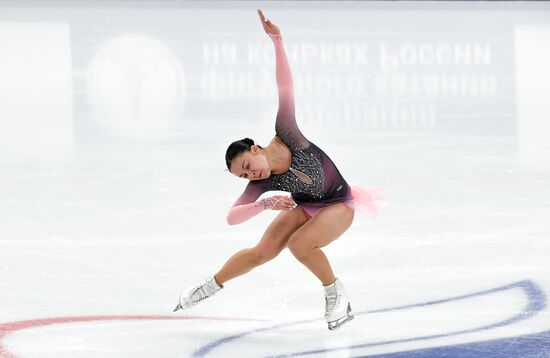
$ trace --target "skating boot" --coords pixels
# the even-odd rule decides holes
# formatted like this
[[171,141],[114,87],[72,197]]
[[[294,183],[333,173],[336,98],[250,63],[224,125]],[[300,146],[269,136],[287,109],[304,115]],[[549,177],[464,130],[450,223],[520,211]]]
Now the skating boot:
[[340,327],[344,323],[353,319],[354,317],[347,294],[343,285],[339,279],[337,279],[332,285],[324,286],[325,294],[325,301],[326,305],[325,312],[325,319],[327,322],[329,331]]
[[223,286],[219,286],[214,277],[209,277],[204,280],[198,284],[186,290],[181,294],[179,299],[179,303],[174,310],[174,312],[180,309],[187,309],[197,304],[203,300],[213,295],[224,287]]

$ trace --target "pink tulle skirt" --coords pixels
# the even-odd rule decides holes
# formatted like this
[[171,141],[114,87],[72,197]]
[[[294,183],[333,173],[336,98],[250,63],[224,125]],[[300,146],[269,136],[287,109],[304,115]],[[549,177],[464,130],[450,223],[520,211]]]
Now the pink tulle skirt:
[[[355,209],[365,213],[370,216],[376,217],[380,209],[388,205],[390,203],[384,194],[384,189],[379,187],[367,187],[354,184],[350,184],[351,192],[347,194],[349,198],[343,203]],[[300,205],[306,214],[310,218],[314,217],[323,207],[303,205]]]
[[389,205],[389,201],[384,194],[384,189],[379,187],[366,187],[350,183],[351,193],[351,199],[349,199],[344,203],[355,209],[366,212],[369,216],[376,217],[380,209]]

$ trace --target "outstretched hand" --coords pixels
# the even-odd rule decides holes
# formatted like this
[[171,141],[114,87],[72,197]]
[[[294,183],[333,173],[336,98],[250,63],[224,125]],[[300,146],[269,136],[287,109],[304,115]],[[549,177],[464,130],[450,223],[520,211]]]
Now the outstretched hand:
[[279,28],[270,21],[270,20],[266,19],[262,11],[263,10],[258,9],[258,13],[262,24],[265,31],[269,36],[280,36],[281,34]]

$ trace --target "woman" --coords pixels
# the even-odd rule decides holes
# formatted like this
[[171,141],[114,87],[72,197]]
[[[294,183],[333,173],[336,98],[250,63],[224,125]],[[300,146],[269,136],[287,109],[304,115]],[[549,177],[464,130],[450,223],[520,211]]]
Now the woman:
[[[386,203],[381,189],[367,189],[349,186],[331,160],[321,149],[304,137],[296,124],[292,76],[279,29],[258,10],[259,16],[264,29],[274,43],[276,59],[276,78],[278,89],[279,107],[276,119],[276,135],[266,148],[262,148],[248,138],[232,143],[226,153],[226,163],[231,174],[250,180],[244,192],[229,210],[227,220],[230,225],[244,222],[264,210],[277,210],[281,211],[267,229],[259,243],[255,247],[242,250],[233,255],[216,274],[182,293],[179,303],[175,310],[188,308],[211,296],[221,289],[226,282],[274,258],[287,246],[295,257],[309,269],[323,284],[325,293],[325,317],[329,329],[334,329],[353,318],[349,299],[341,281],[335,277],[328,259],[321,249],[335,240],[349,228],[354,218],[354,207],[358,204],[375,214],[378,207]],[[291,192],[291,196],[274,196],[257,200],[262,193],[272,190]]]

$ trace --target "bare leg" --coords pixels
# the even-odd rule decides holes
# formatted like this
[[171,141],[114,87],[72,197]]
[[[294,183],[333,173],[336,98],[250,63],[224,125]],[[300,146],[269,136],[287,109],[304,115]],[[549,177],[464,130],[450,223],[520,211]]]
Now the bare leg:
[[343,203],[339,203],[327,207],[323,209],[314,217],[296,231],[289,240],[289,248],[295,257],[311,271],[321,281],[324,286],[331,284],[336,280],[331,266],[326,256],[321,249],[323,247],[335,240],[349,228],[353,220],[354,214],[354,210]]
[[336,278],[335,277],[331,266],[326,256],[322,250],[317,248],[311,250],[306,254],[300,257],[299,261],[303,264],[322,282],[323,286],[329,285],[335,282]]
[[266,230],[260,242],[254,247],[241,250],[228,259],[221,269],[214,276],[218,284],[222,285],[226,282],[234,278],[244,274],[256,267],[263,264],[277,256],[286,246],[291,235],[299,228],[308,221],[308,218],[300,207],[289,211],[281,211],[278,215]]
[[261,255],[256,248],[248,248],[239,251],[229,258],[220,270],[220,271],[214,275],[216,281],[219,285],[223,285],[226,282],[234,278],[244,274],[250,271],[255,267],[267,262],[262,260]]

